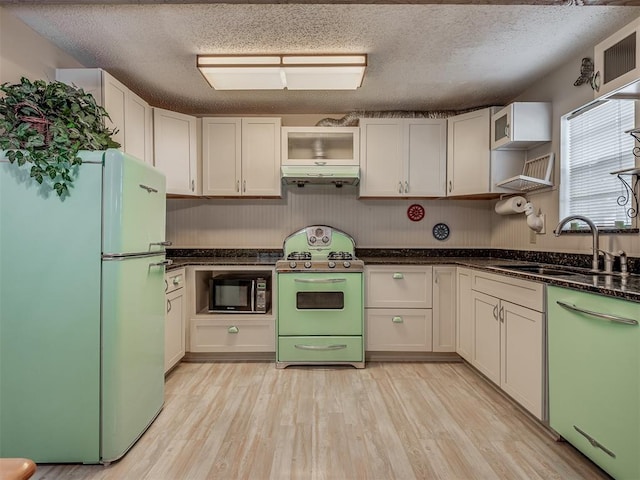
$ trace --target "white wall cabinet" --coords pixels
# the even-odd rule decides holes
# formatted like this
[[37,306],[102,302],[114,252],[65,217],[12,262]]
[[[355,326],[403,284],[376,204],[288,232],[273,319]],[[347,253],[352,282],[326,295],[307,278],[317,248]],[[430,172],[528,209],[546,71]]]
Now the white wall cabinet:
[[281,196],[280,162],[281,156],[280,118],[260,117],[253,118],[225,117],[209,117],[202,120],[203,185],[202,194],[206,196],[266,196],[277,197]]
[[493,114],[491,118],[491,149],[499,149],[526,150],[546,142],[550,142],[552,133],[551,125],[552,114],[551,103],[541,102],[514,102]]
[[185,268],[175,270],[165,273],[166,310],[165,321],[165,347],[164,370],[166,373],[178,363],[185,356],[185,315],[186,311],[185,278]]
[[635,20],[595,46],[594,51],[594,98],[606,97],[613,93],[617,93],[637,96],[640,91],[640,51],[640,18]]
[[459,115],[448,118],[447,149],[447,196],[463,196],[491,194],[510,191],[503,188],[495,186],[497,182],[521,174],[525,159],[525,152],[519,151],[513,151],[491,150],[490,134],[491,128],[491,115],[497,111],[497,107],[491,107]]
[[433,352],[456,352],[456,267],[452,266],[433,266]]
[[441,196],[445,194],[446,165],[446,119],[420,119],[392,118],[369,119],[360,119],[361,151],[361,177],[359,193],[360,197],[420,197]]
[[154,138],[155,166],[163,172],[166,176],[168,194],[196,196],[200,194],[200,184],[198,176],[198,160],[196,122],[195,117],[159,108],[153,108]]
[[366,351],[381,351],[428,352],[432,351],[432,286],[433,270],[431,266],[379,265],[365,267],[365,297]]
[[56,69],[56,80],[76,86],[93,95],[98,105],[102,106],[110,116],[104,121],[108,128],[117,130],[112,138],[121,145],[120,150],[153,165],[153,125],[152,110],[149,104],[104,70],[97,68],[81,68],[77,69]]
[[464,268],[458,267],[456,273],[456,352],[463,358],[471,363],[473,356],[474,333],[473,310],[473,303],[471,302],[472,286],[472,270]]
[[545,317],[544,284],[473,270],[471,299],[473,324],[473,342],[470,363],[540,420],[545,417],[544,385],[546,380],[544,355],[545,349]]

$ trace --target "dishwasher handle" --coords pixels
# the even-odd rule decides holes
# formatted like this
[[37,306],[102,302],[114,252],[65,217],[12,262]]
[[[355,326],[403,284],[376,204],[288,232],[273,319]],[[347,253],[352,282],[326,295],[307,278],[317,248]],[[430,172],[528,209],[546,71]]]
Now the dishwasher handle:
[[615,315],[613,315],[587,310],[576,306],[576,305],[568,303],[559,300],[555,302],[563,308],[572,311],[588,315],[597,318],[617,323],[638,326],[638,321],[634,319],[631,319]]

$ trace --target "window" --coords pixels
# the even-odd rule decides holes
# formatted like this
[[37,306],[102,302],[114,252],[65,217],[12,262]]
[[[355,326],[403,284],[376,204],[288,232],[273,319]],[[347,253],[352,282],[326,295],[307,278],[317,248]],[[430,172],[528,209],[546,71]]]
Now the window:
[[631,220],[627,215],[627,211],[632,205],[618,205],[619,198],[628,196],[623,183],[612,172],[636,166],[633,153],[634,139],[626,131],[635,128],[635,102],[631,100],[599,101],[598,102],[564,117],[563,122],[562,163],[560,201],[560,218],[577,214],[590,218],[597,226],[613,228],[620,225],[631,226]]

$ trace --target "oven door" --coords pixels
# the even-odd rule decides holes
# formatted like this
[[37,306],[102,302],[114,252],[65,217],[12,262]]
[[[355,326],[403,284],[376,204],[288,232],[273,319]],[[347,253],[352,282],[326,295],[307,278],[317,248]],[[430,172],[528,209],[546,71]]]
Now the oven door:
[[363,290],[362,273],[278,273],[278,335],[362,335],[363,313]]

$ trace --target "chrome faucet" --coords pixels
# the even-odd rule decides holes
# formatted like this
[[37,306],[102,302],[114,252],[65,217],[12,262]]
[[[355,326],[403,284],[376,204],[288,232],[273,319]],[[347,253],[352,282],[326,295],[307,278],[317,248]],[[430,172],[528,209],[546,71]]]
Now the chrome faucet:
[[561,235],[563,226],[573,220],[580,220],[586,223],[590,227],[593,243],[593,248],[592,271],[597,272],[599,271],[599,234],[597,226],[587,217],[580,215],[572,215],[566,217],[559,222],[554,231],[554,235],[558,238]]

